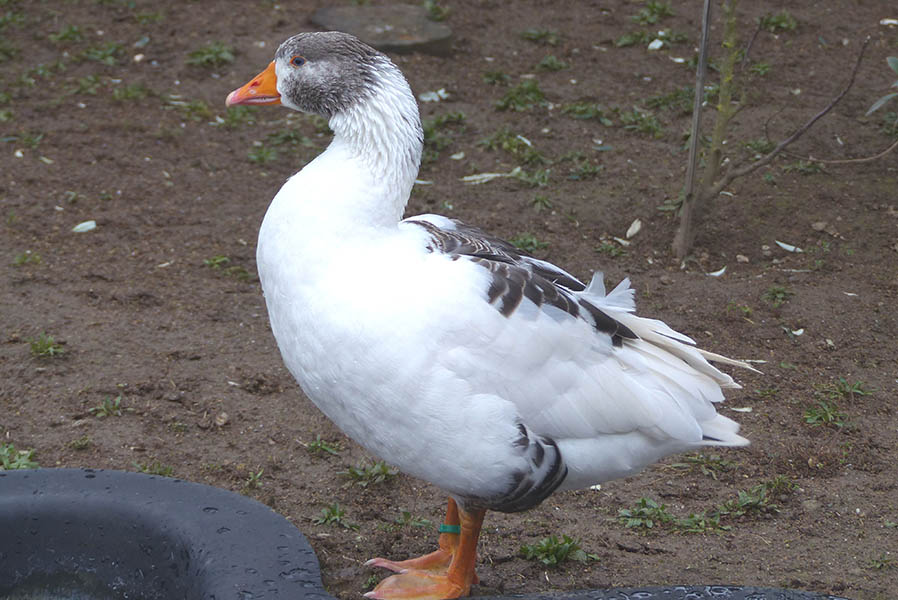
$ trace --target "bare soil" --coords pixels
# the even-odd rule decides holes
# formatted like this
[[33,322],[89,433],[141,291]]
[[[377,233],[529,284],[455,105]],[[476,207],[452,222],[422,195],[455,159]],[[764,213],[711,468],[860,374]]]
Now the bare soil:
[[[673,1],[674,14],[646,27],[632,21],[643,2],[445,1],[456,36],[452,57],[395,56],[416,93],[445,88],[449,99],[421,105],[425,119],[460,111],[465,119],[439,129],[445,145],[423,168],[407,213],[441,212],[510,239],[528,233],[541,243],[534,253],[584,277],[601,268],[612,283],[629,274],[635,284],[641,313],[662,319],[715,352],[758,361],[763,374],[735,373],[745,388],[731,393],[723,413],[740,420],[751,447],[669,459],[632,478],[584,491],[556,495],[535,510],[515,515],[489,514],[480,549],[478,595],[643,585],[724,583],[798,588],[859,599],[893,599],[898,583],[896,360],[898,273],[898,152],[874,161],[807,167],[807,158],[846,159],[876,154],[896,138],[882,128],[889,106],[868,118],[863,115],[894,79],[884,59],[898,53],[898,30],[878,23],[895,15],[894,2],[837,0],[816,3],[742,2],[738,15],[743,42],[753,37],[759,16],[786,10],[798,21],[795,30],[758,32],[743,70],[744,106],[727,141],[731,160],[740,165],[753,156],[744,141],[783,138],[823,107],[845,86],[865,36],[873,36],[851,92],[782,158],[731,185],[712,207],[691,258],[682,266],[669,256],[676,220],[669,209],[684,182],[689,108],[648,106],[651,98],[693,86],[693,70],[670,57],[692,58],[699,31],[699,4]],[[362,562],[378,554],[400,559],[432,550],[445,499],[437,488],[401,475],[362,488],[340,472],[375,460],[346,438],[305,399],[283,365],[269,330],[254,264],[255,238],[267,204],[285,178],[325,147],[329,137],[315,121],[279,108],[254,109],[249,120],[222,125],[224,96],[266,66],[281,39],[304,29],[315,2],[36,1],[0,1],[0,204],[0,443],[31,450],[40,466],[149,470],[246,493],[291,519],[309,538],[322,563],[326,587],[341,598],[355,598],[377,580]],[[617,516],[646,496],[677,518],[710,511],[779,476],[782,485],[739,515],[722,515],[719,527],[692,534],[673,524],[627,529]],[[548,568],[520,556],[520,546],[563,533],[575,537],[591,559]],[[494,104],[527,74],[534,75],[548,102],[523,111],[498,111]],[[526,164],[508,152],[478,143],[504,127],[525,138],[550,162]],[[670,28],[689,39],[657,51],[613,43],[626,33]],[[466,175],[550,168],[541,188],[511,177],[472,187],[459,181]],[[190,54],[214,40],[234,47],[234,60],[211,68],[189,64]],[[663,129],[656,136],[627,128],[623,115],[635,106],[653,111]],[[600,103],[610,121],[576,119],[562,109],[574,102]],[[65,352],[53,357],[36,356],[29,341],[44,333],[51,335]],[[313,522],[332,503],[339,503],[353,529]],[[520,33],[531,28],[556,31],[558,40],[528,41]],[[535,68],[550,53],[569,66],[554,72]],[[318,437],[342,448],[337,454],[308,451]],[[617,242],[637,217],[643,226],[626,247]],[[121,415],[91,410],[120,396]],[[507,73],[508,85],[485,83],[485,72]],[[74,234],[73,226],[94,219],[96,230]],[[833,422],[814,426],[809,409]],[[801,247],[802,253],[786,252],[774,240]],[[269,136],[295,131],[297,143]],[[717,15],[715,50],[723,28]]]

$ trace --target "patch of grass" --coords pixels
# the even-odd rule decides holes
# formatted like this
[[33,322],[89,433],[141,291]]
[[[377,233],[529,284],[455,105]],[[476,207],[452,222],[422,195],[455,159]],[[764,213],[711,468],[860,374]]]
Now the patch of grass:
[[424,0],[424,7],[427,13],[428,19],[439,22],[446,20],[451,13],[451,8],[441,5],[438,0]]
[[716,514],[737,517],[775,513],[779,512],[779,507],[771,501],[772,492],[777,489],[783,493],[787,491],[782,481],[777,479],[772,482],[761,483],[747,490],[738,490],[736,498],[725,502],[716,508]]
[[424,149],[423,162],[428,163],[437,161],[440,152],[446,148],[452,142],[452,137],[445,132],[449,128],[463,124],[465,120],[465,115],[461,112],[452,112],[426,119],[422,122],[424,141]]
[[882,570],[891,569],[896,567],[896,563],[894,558],[888,556],[887,553],[882,553],[877,557],[872,559],[865,564],[866,568],[877,570]]
[[157,11],[153,12],[144,12],[135,14],[134,17],[137,23],[145,26],[160,23],[165,20],[165,14],[161,11]]
[[84,434],[84,435],[69,442],[68,445],[72,449],[80,451],[85,450],[90,447],[93,443],[92,439],[88,434]]
[[74,86],[68,89],[66,93],[69,94],[96,95],[101,84],[100,78],[95,75],[88,75],[77,79]]
[[600,104],[588,102],[576,102],[567,104],[562,107],[562,113],[576,119],[586,120],[591,119],[596,119],[603,125],[611,127],[613,122]]
[[625,130],[632,131],[658,138],[662,137],[664,130],[661,123],[654,114],[638,107],[634,106],[632,110],[620,113],[620,118]]
[[429,519],[418,517],[413,517],[409,511],[401,510],[400,508],[400,516],[395,519],[395,523],[401,526],[422,527],[429,527],[433,524]]
[[48,37],[52,42],[60,42],[64,41],[69,42],[76,42],[84,40],[84,34],[80,27],[74,25],[70,25],[63,28],[57,32],[49,34]]
[[203,262],[204,266],[210,267],[212,269],[221,269],[223,266],[228,264],[232,260],[228,257],[223,255],[217,255],[208,259],[204,259]]
[[115,416],[122,416],[123,407],[121,406],[122,396],[120,393],[117,397],[113,398],[111,396],[107,397],[98,405],[89,409],[88,412],[98,418],[101,418]]
[[87,48],[80,56],[84,59],[100,63],[109,66],[114,66],[118,63],[118,59],[122,53],[122,45],[115,42],[110,42],[103,44]]
[[540,212],[544,210],[548,210],[553,208],[553,204],[549,198],[545,196],[541,195],[535,195],[531,202],[531,206],[537,211],[535,212]]
[[495,71],[489,71],[484,73],[482,77],[484,82],[490,85],[508,85],[512,78],[506,73],[499,70]]
[[120,102],[133,101],[142,99],[152,95],[152,91],[143,84],[138,83],[136,84],[131,84],[121,87],[117,87],[113,89],[112,94],[113,99]]
[[329,442],[322,439],[320,435],[316,435],[316,439],[305,446],[309,453],[319,455],[323,453],[327,453],[336,456],[342,450],[342,446],[337,442]]
[[196,122],[206,121],[213,118],[213,113],[210,107],[204,100],[197,99],[186,101],[175,101],[169,100],[169,104],[175,106],[184,118]]
[[352,524],[346,520],[345,511],[338,503],[334,503],[327,506],[321,510],[321,516],[311,519],[315,524],[324,525],[332,525],[355,531],[359,529],[358,525]]
[[796,172],[803,175],[811,175],[823,172],[824,169],[822,164],[812,161],[799,160],[799,161],[782,166],[783,171],[788,172]]
[[766,76],[769,72],[771,68],[771,64],[764,62],[759,62],[752,65],[749,69],[750,73],[760,76]]
[[719,454],[711,454],[697,453],[690,455],[684,456],[682,462],[674,463],[670,466],[679,469],[684,469],[690,472],[697,470],[703,474],[717,480],[718,474],[730,471],[736,467],[736,463],[732,461],[724,459]]
[[595,251],[600,254],[603,254],[612,258],[626,255],[626,250],[620,246],[608,241],[604,241],[595,247]]
[[13,261],[12,265],[19,267],[30,264],[40,264],[42,261],[40,254],[35,253],[30,250],[25,250],[25,251],[16,255]]
[[188,54],[187,64],[197,66],[209,68],[218,67],[233,62],[234,58],[234,51],[233,47],[218,41],[208,42],[204,47],[193,51]]
[[833,401],[819,399],[815,405],[805,410],[804,415],[804,419],[806,423],[812,426],[829,426],[839,428],[847,426],[847,418],[846,414],[840,411],[837,404]]
[[53,336],[42,332],[35,338],[28,339],[32,356],[39,358],[57,358],[63,355],[65,351],[61,344],[56,342]]
[[865,396],[870,395],[876,390],[870,389],[865,389],[865,384],[859,380],[852,384],[848,382],[848,380],[842,377],[839,377],[837,383],[834,384],[835,391],[839,394],[847,399],[854,399],[855,396]]
[[581,181],[595,178],[602,170],[602,165],[594,164],[585,159],[574,163],[573,167],[569,169],[567,179],[577,181]]
[[569,68],[570,65],[566,62],[552,55],[547,55],[535,66],[536,70],[541,71],[557,71]]
[[898,137],[898,113],[894,112],[887,112],[883,117],[881,123],[881,132],[891,137]]
[[776,147],[776,143],[766,138],[757,138],[759,139],[750,140],[743,143],[744,147],[754,154],[762,156],[770,153]]
[[548,567],[555,567],[566,561],[571,560],[579,562],[586,562],[589,558],[598,559],[596,555],[589,555],[581,549],[578,541],[563,534],[561,539],[553,535],[541,540],[535,544],[523,545],[520,550],[520,554],[526,559],[536,561]]
[[507,126],[498,130],[489,137],[478,142],[478,145],[482,146],[491,151],[500,150],[505,152],[512,156],[521,163],[534,165],[548,163],[546,157],[534,148],[532,143],[526,138],[513,132]]
[[543,187],[549,184],[550,169],[537,169],[532,172],[529,172],[522,169],[516,173],[515,178],[530,187]]
[[235,128],[244,125],[255,123],[256,119],[256,107],[242,105],[232,106],[227,108],[223,118],[216,119],[216,124],[229,128]]
[[647,0],[644,7],[640,9],[638,13],[630,19],[641,25],[651,25],[655,24],[663,18],[668,16],[672,16],[675,14],[669,3],[652,0]]
[[258,489],[262,487],[262,477],[264,473],[264,469],[261,469],[257,472],[251,471],[249,476],[244,482],[244,489]]
[[634,32],[629,32],[624,34],[614,42],[616,47],[627,47],[635,45],[646,45],[655,39],[655,34],[644,31],[636,31]]
[[763,292],[762,297],[763,300],[769,303],[775,308],[782,306],[786,302],[795,294],[793,292],[782,286],[777,285],[773,285]]
[[530,233],[522,233],[509,239],[508,241],[518,248],[526,252],[530,253],[547,248],[550,243],[541,241],[535,236]]
[[618,521],[628,528],[649,529],[665,524],[674,522],[676,517],[667,510],[666,505],[660,504],[651,498],[645,497],[641,497],[633,507],[626,509],[620,509],[618,512]]
[[737,312],[745,319],[750,321],[753,311],[751,307],[745,304],[739,304],[734,301],[730,301],[727,305],[727,312]]
[[768,13],[759,18],[759,24],[762,29],[772,33],[777,33],[787,31],[792,31],[796,29],[798,24],[796,20],[788,11],[784,10],[779,13]]
[[262,165],[273,162],[278,159],[278,153],[276,149],[262,145],[260,142],[255,147],[248,152],[247,156],[250,161]]
[[39,467],[38,463],[32,460],[35,451],[34,449],[22,450],[17,450],[12,443],[0,443],[0,471],[5,470],[10,470],[31,469]]
[[351,479],[343,487],[357,485],[361,487],[367,487],[385,482],[391,479],[397,475],[399,471],[395,468],[388,465],[383,461],[378,461],[370,465],[364,464],[349,467],[346,471],[337,473]]
[[174,470],[172,466],[163,464],[156,460],[150,463],[145,463],[133,462],[132,465],[138,472],[159,476],[170,477],[174,475]]
[[520,33],[521,38],[538,44],[554,46],[558,45],[561,39],[560,33],[554,30],[535,28],[530,28]]
[[510,110],[519,112],[529,110],[536,106],[543,106],[546,102],[544,94],[535,79],[526,79],[512,88],[499,100],[495,104],[496,108],[503,111]]
[[645,106],[650,109],[657,109],[655,108],[675,110],[684,113],[691,113],[693,105],[694,90],[688,87],[682,87],[668,93],[649,97],[644,102]]

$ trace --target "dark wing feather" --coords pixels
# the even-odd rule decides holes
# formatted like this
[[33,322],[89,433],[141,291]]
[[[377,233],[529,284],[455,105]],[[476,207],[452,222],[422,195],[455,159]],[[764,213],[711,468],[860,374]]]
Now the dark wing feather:
[[615,346],[620,346],[623,338],[636,339],[636,335],[628,328],[611,317],[582,297],[578,297],[575,293],[585,290],[586,286],[573,276],[549,263],[535,258],[506,241],[489,235],[477,228],[466,225],[456,220],[451,221],[452,228],[443,228],[428,220],[412,218],[403,222],[423,227],[429,233],[431,241],[427,250],[448,255],[455,259],[467,259],[487,269],[492,275],[487,295],[488,301],[507,317],[511,316],[526,297],[538,307],[552,306],[589,323],[598,331],[610,335]]

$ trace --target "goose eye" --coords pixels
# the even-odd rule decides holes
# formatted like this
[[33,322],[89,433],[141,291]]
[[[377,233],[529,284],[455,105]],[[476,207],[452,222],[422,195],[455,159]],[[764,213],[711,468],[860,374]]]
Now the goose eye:
[[306,62],[304,57],[297,55],[298,56],[293,56],[290,61],[290,64],[296,67],[302,66],[305,62]]

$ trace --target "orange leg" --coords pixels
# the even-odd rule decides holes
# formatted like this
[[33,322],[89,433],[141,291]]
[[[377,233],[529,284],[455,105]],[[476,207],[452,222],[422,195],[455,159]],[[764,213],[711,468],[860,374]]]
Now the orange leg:
[[364,596],[377,599],[439,600],[468,596],[471,585],[477,581],[474,569],[476,561],[476,547],[485,513],[484,509],[469,511],[460,510],[451,498],[447,515],[447,525],[453,525],[453,520],[460,525],[460,534],[444,533],[440,535],[440,550],[416,559],[394,562],[376,559],[367,563],[376,566],[384,566],[401,572],[384,580]]

